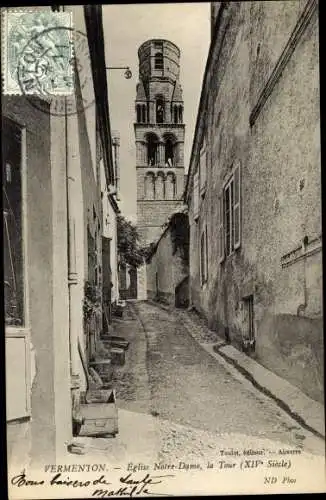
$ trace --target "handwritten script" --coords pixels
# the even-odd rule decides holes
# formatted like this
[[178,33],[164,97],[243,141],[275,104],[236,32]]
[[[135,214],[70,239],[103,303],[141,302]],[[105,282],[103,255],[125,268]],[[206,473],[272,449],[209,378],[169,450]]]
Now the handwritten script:
[[96,488],[91,494],[92,497],[99,498],[104,498],[114,496],[124,496],[133,497],[141,495],[154,495],[167,496],[163,493],[155,490],[156,485],[162,485],[164,478],[173,477],[175,476],[170,474],[160,475],[153,475],[147,474],[140,478],[131,473],[121,476],[117,485],[112,484],[104,474],[92,480],[82,480],[72,479],[68,476],[65,476],[61,473],[57,473],[47,480],[41,479],[36,480],[28,477],[24,469],[22,472],[11,479],[11,484],[20,488],[25,487],[50,486],[54,487],[59,486],[63,486],[73,488],[86,488],[96,486]]

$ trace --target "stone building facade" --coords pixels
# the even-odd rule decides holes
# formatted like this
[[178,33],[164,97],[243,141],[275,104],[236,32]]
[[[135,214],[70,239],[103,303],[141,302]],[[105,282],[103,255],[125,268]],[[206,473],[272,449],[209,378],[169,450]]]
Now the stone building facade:
[[316,400],[323,400],[322,268],[319,73],[318,8],[315,0],[272,2],[212,2],[212,37],[203,84],[185,194],[189,209],[190,231],[190,301],[207,319],[210,326],[225,335],[227,340],[241,347],[268,368],[300,388]]
[[137,196],[137,224],[142,243],[147,244],[157,239],[160,235],[162,226],[175,210],[183,194],[184,188],[184,142],[185,126],[183,122],[183,106],[182,89],[179,81],[180,63],[180,49],[170,41],[159,39],[152,39],[143,43],[138,50],[139,64],[139,80],[135,104],[136,121],[134,125],[136,146]]

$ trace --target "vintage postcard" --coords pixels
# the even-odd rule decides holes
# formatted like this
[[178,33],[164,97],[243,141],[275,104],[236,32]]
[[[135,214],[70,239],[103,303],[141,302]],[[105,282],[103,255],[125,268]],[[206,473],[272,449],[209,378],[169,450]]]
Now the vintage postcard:
[[325,453],[323,302],[320,129],[319,40],[319,8],[316,0],[284,0],[199,3],[64,5],[1,8],[2,144],[5,346],[8,488],[10,500],[31,499],[178,496],[326,492]]

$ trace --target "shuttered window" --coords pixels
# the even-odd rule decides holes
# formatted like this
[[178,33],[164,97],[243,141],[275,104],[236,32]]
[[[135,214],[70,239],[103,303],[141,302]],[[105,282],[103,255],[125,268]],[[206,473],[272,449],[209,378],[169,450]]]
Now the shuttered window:
[[207,157],[206,146],[204,145],[200,153],[200,193],[202,197],[205,193],[206,189],[207,169],[207,165],[206,163],[207,161]]
[[234,168],[234,191],[233,214],[233,231],[234,249],[239,248],[241,243],[241,221],[240,198],[240,189],[241,185],[240,178],[240,164],[238,161]]
[[218,211],[219,225],[218,229],[219,247],[219,262],[223,261],[225,256],[224,247],[224,219],[223,200],[223,196],[219,196],[218,207]]
[[21,170],[22,157],[21,153],[22,147],[22,136],[20,128],[15,123],[8,119],[4,119],[3,124],[3,162],[2,166],[3,184],[3,209],[4,231],[4,275],[5,321],[6,325],[21,326],[25,326],[24,295],[24,269],[23,240],[23,221],[22,198],[22,168]]
[[219,261],[222,262],[225,256],[232,254],[234,250],[238,249],[241,244],[241,181],[240,162],[235,163],[232,175],[224,187],[222,196],[219,199],[219,226],[218,230],[219,236]]
[[200,248],[200,267],[201,283],[202,285],[207,282],[208,274],[208,247],[207,232],[207,228],[206,226],[201,235]]
[[194,175],[193,192],[193,206],[194,218],[195,220],[198,219],[199,215],[199,176],[197,171]]
[[225,242],[225,249],[226,255],[230,255],[234,249],[234,241],[233,237],[234,233],[233,208],[234,196],[233,192],[234,184],[233,176],[225,187],[224,192],[223,202],[224,208],[224,220]]
[[4,116],[2,122],[3,139],[2,143],[3,215],[4,283],[4,303],[5,335],[6,369],[6,417],[8,421],[29,417],[31,413],[31,395],[30,391],[32,366],[29,323],[27,263],[26,212],[27,207],[26,198],[26,157],[26,129]]

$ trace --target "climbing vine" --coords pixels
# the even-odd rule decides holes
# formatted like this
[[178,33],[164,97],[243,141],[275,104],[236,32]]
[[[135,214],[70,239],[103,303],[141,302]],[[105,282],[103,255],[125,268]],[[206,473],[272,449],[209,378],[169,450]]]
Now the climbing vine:
[[88,321],[93,317],[94,313],[101,312],[101,293],[100,288],[92,284],[88,281],[86,281],[84,287],[84,293],[83,308],[84,320]]

